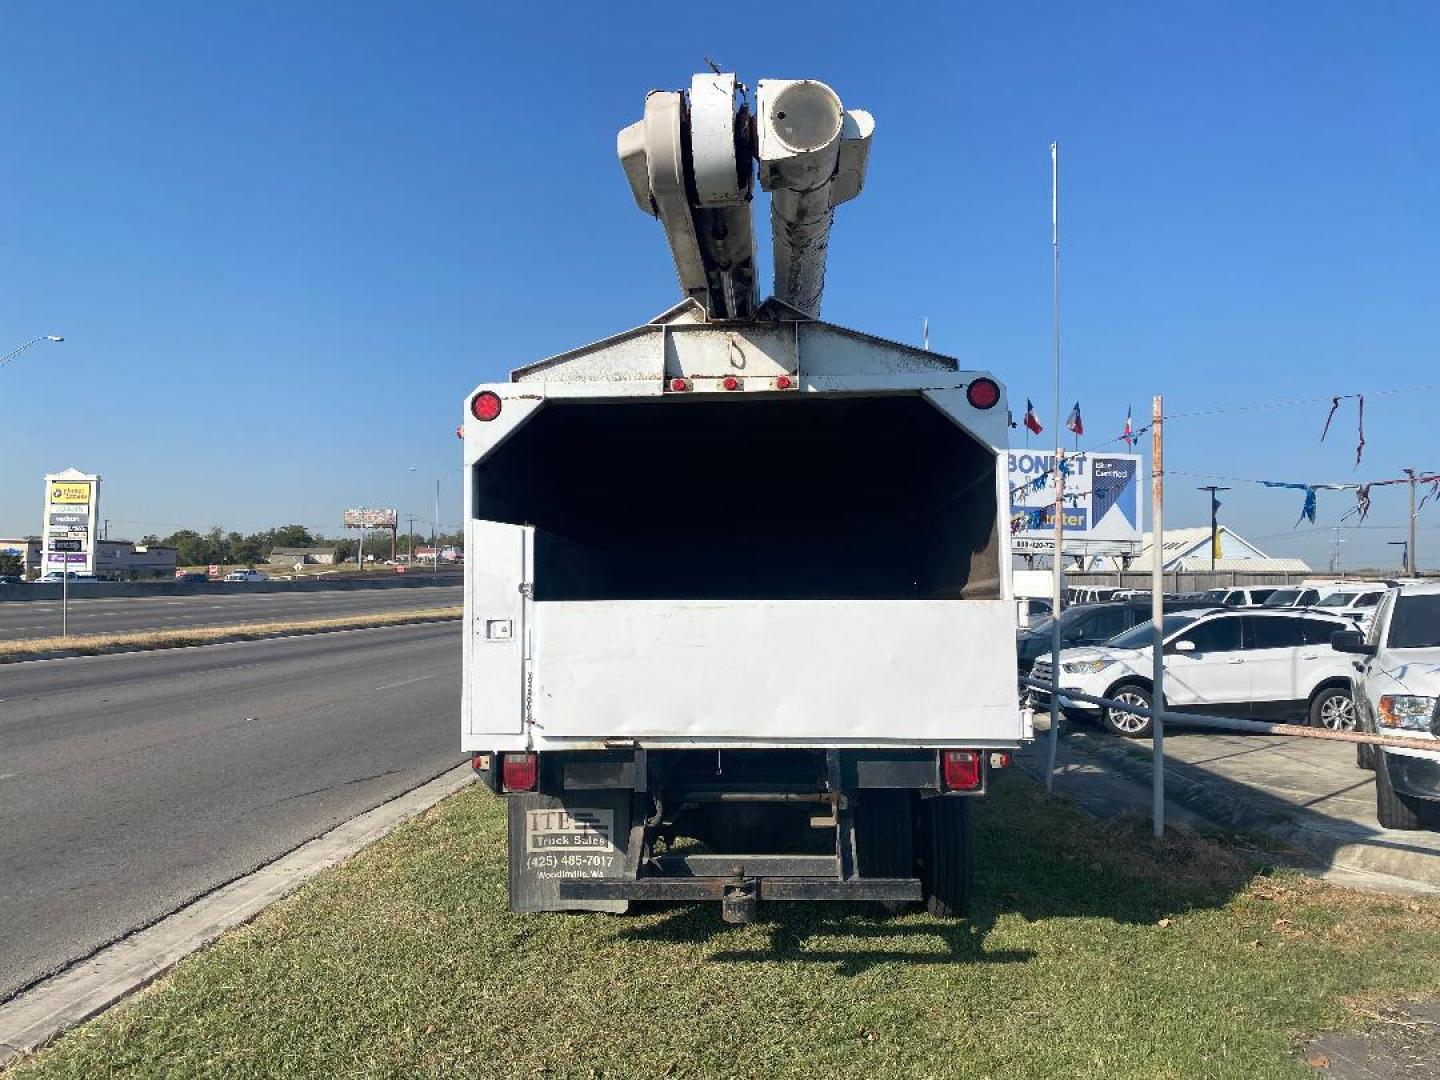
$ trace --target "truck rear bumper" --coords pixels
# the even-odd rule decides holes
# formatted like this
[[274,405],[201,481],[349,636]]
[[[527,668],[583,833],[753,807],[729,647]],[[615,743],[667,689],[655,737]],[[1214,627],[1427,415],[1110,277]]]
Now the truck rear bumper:
[[865,879],[847,881],[800,878],[641,878],[630,882],[618,879],[561,881],[559,888],[561,898],[575,900],[619,900],[722,901],[740,891],[749,891],[756,901],[805,900],[918,902],[923,898],[921,882],[915,878]]

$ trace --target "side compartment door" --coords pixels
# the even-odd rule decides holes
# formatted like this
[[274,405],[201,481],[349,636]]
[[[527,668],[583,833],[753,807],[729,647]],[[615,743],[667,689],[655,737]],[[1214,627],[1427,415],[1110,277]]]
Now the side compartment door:
[[482,520],[467,522],[463,703],[466,726],[471,734],[520,734],[524,731],[529,592],[533,562],[533,528]]

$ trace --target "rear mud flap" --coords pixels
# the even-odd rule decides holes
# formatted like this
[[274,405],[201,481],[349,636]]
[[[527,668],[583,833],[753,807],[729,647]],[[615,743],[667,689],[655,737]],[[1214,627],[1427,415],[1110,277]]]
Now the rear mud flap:
[[633,865],[627,857],[631,840],[631,791],[598,790],[578,792],[562,797],[534,794],[508,795],[509,906],[512,912],[578,910],[626,913],[630,905],[628,900],[560,899],[560,881],[634,877]]

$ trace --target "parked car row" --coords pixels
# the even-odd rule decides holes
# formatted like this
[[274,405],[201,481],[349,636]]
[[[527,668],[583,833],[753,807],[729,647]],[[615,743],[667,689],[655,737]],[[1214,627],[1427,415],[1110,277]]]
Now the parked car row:
[[[1359,730],[1435,743],[1435,748],[1357,746],[1357,765],[1376,772],[1377,819],[1384,828],[1440,827],[1440,582],[1403,582],[1384,590],[1370,586],[1337,590],[1303,608],[1274,604],[1179,609],[1184,600],[1168,601],[1161,629],[1167,708],[1180,712],[1302,722],[1335,730]],[[1151,718],[1131,710],[1150,707],[1154,633],[1147,604],[1125,602],[1071,608],[1061,614],[1060,678],[1051,680],[1049,622],[1020,637],[1020,653],[1035,679],[1058,682],[1066,716],[1094,719],[1114,734],[1135,738],[1151,734]],[[1027,703],[1038,710],[1050,708],[1049,693],[1032,688],[1026,691]],[[1105,707],[1066,696],[1066,691],[1111,700]],[[1123,623],[1127,627],[1098,643],[1087,639]]]

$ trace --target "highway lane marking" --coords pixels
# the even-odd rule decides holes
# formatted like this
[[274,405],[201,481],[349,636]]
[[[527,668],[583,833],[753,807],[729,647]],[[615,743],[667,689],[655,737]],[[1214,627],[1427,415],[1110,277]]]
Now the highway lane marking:
[[420,676],[380,686],[373,688],[377,691],[399,687],[426,680],[432,677],[430,674]]

